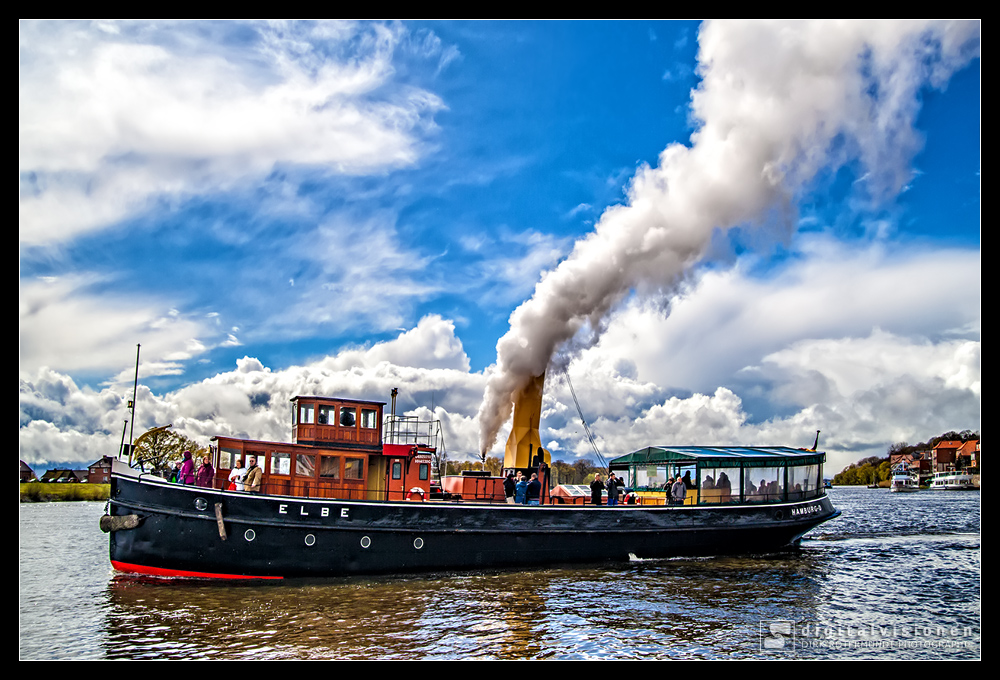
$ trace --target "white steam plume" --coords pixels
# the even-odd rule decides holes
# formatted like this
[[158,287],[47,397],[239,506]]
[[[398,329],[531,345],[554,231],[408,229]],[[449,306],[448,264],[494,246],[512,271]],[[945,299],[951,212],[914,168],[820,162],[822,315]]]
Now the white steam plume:
[[714,230],[760,221],[770,213],[791,215],[794,196],[820,170],[858,159],[866,169],[869,189],[879,199],[896,194],[910,178],[909,162],[922,143],[912,124],[919,108],[918,93],[924,85],[943,86],[953,72],[979,54],[979,22],[818,22],[714,22],[703,24],[699,37],[699,86],[692,94],[691,115],[699,125],[688,146],[672,143],[660,154],[658,167],[641,166],[628,187],[628,204],[607,209],[591,234],[577,242],[568,258],[541,278],[532,297],[512,312],[509,331],[497,342],[497,367],[488,383],[479,413],[481,452],[491,450],[499,430],[511,415],[513,396],[530,377],[544,372],[554,354],[586,324],[597,334],[605,315],[633,289],[671,293],[683,275],[705,252]]

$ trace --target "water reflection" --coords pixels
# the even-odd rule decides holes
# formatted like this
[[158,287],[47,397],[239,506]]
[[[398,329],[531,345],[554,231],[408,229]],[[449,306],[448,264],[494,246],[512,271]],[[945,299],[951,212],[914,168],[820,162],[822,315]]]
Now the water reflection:
[[109,602],[105,654],[110,658],[492,658],[571,658],[712,657],[756,654],[758,620],[793,610],[815,618],[822,579],[828,568],[824,556],[799,553],[783,556],[651,561],[615,568],[567,568],[536,571],[438,575],[410,578],[350,579],[274,584],[222,584],[187,581],[154,581],[115,576],[106,587]]

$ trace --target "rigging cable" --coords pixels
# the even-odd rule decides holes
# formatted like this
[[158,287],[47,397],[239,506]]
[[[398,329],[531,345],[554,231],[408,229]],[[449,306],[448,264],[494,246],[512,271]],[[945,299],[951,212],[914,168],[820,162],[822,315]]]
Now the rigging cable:
[[598,460],[602,467],[608,469],[608,465],[599,450],[594,436],[585,419],[578,399],[567,371],[565,374],[571,393],[582,423],[588,438],[596,454]]

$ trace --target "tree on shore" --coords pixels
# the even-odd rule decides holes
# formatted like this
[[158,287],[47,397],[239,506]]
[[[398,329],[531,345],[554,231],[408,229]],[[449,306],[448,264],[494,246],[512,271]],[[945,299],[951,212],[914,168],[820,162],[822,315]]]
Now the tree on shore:
[[195,441],[175,432],[170,432],[169,425],[151,429],[139,437],[134,444],[133,458],[145,469],[160,473],[169,471],[172,462],[183,459],[183,451],[190,451],[197,465],[199,458],[208,454],[208,448],[200,445]]

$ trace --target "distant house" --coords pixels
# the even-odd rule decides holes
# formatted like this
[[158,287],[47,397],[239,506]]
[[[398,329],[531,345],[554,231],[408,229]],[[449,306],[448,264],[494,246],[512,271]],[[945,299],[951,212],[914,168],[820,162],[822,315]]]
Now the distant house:
[[40,481],[54,483],[83,483],[87,481],[88,471],[84,470],[52,469],[45,472]]
[[36,475],[30,467],[22,460],[20,463],[20,482],[22,483],[34,481],[37,481]]
[[111,462],[112,458],[108,455],[92,464],[88,468],[88,476],[86,482],[94,484],[105,484],[110,483]]
[[935,472],[939,472],[956,469],[956,459],[958,450],[962,447],[963,443],[959,440],[942,440],[936,444],[933,448],[932,454],[933,468]]
[[979,469],[980,455],[980,439],[972,440],[970,439],[962,444],[956,453],[956,465],[958,469]]

